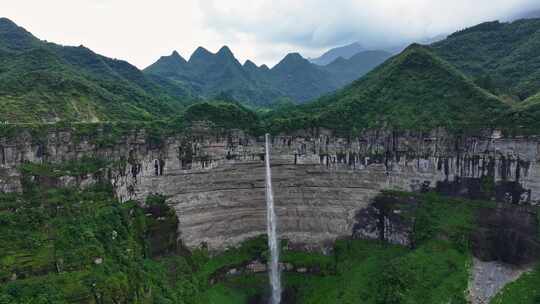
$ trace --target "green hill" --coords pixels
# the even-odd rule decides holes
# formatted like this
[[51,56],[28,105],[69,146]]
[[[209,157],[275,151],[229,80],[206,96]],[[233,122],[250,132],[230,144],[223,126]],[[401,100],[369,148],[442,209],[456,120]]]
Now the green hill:
[[540,19],[523,19],[511,23],[489,22],[478,25],[453,34],[446,39],[432,45],[433,51],[439,56],[452,64],[469,76],[473,78],[477,84],[499,95],[509,95],[516,100],[524,100],[540,91]]
[[0,121],[9,122],[51,122],[61,120],[80,121],[135,120],[155,119],[173,115],[180,112],[189,96],[188,92],[176,86],[168,86],[164,83],[159,83],[146,76],[135,67],[124,61],[112,59],[99,55],[84,47],[67,47],[41,41],[22,28],[4,17],[0,22],[0,101],[5,109],[0,112]]
[[440,127],[453,131],[475,130],[494,126],[499,118],[510,108],[495,96],[480,88],[460,72],[433,54],[428,48],[417,45],[412,45],[399,55],[394,57],[348,87],[333,94],[322,98],[315,103],[296,108],[284,110],[270,115],[266,122],[270,127],[286,129],[307,128],[314,126],[325,127],[347,133],[356,130],[382,128],[425,131]]

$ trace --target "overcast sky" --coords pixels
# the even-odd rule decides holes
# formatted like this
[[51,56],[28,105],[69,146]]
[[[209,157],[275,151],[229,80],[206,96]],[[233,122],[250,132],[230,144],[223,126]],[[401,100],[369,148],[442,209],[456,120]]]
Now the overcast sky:
[[331,47],[358,41],[369,48],[389,46],[427,38],[447,33],[485,21],[508,18],[524,11],[540,9],[540,0],[306,0],[0,0],[0,17],[8,17],[42,39],[67,45],[84,45],[103,55],[127,60],[143,69],[163,55],[167,55],[176,49],[186,60],[199,45],[215,52],[223,45],[228,45],[240,61],[251,59],[258,64],[273,65],[289,52],[300,52],[306,57],[314,57]]

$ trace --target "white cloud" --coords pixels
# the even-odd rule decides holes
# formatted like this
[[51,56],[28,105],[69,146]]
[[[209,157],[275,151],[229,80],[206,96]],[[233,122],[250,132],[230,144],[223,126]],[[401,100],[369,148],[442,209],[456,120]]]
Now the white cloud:
[[485,21],[505,18],[525,9],[540,8],[540,2],[536,0],[366,0],[336,0],[332,1],[322,0],[251,0],[248,6],[244,0],[201,0],[200,3],[207,26],[232,39],[240,33],[254,35],[262,43],[279,43],[291,46],[308,52],[349,42],[358,41],[369,47],[385,46],[408,42],[412,40],[429,38],[443,33],[447,33]]
[[330,47],[355,41],[359,41],[368,46],[390,45],[449,32],[484,21],[512,16],[517,11],[540,7],[540,1],[535,0],[307,0],[89,0],[1,0],[0,5],[0,15],[10,18],[40,38],[59,43],[71,45],[83,44],[99,53],[112,57],[125,59],[142,68],[175,49],[187,58],[200,44],[215,52],[224,44],[229,45],[237,57],[243,61],[249,58],[258,63],[274,64],[288,52],[298,51],[307,56],[315,56]]

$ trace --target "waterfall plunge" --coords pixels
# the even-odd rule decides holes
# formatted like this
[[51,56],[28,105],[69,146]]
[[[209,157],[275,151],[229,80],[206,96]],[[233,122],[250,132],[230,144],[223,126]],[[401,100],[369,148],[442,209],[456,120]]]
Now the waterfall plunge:
[[281,300],[281,287],[279,263],[279,242],[277,236],[277,227],[276,216],[274,208],[274,204],[271,175],[270,160],[270,135],[266,133],[265,140],[265,153],[266,175],[266,191],[267,213],[267,227],[268,243],[271,255],[269,271],[269,275],[271,291],[271,304],[279,304]]

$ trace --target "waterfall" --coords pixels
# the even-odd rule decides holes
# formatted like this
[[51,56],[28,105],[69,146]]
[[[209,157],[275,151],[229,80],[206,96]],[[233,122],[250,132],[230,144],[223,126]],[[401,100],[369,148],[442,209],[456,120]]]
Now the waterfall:
[[269,271],[269,275],[271,291],[271,304],[279,304],[281,300],[281,287],[279,263],[279,242],[277,236],[277,227],[276,216],[274,208],[270,161],[270,134],[266,134],[265,139],[266,140],[265,147],[266,180],[266,192],[267,214],[267,227],[268,243],[271,255]]

